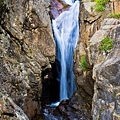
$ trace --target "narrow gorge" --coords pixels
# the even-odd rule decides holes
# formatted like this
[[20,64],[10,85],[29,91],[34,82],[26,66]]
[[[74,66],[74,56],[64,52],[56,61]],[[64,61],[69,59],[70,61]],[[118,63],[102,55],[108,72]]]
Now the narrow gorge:
[[120,1],[118,0],[80,0],[82,1],[74,0],[1,0],[0,3],[0,120],[120,120]]

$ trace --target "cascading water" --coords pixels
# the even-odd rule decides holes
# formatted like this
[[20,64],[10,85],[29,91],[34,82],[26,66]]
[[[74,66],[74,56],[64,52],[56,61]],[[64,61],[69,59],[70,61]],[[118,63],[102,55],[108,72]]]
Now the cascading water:
[[73,5],[75,3],[73,2],[77,0],[61,0],[64,2],[69,5]]
[[[76,88],[75,82],[74,81],[73,64],[73,55],[75,47],[76,47],[79,35],[79,26],[78,22],[79,8],[79,1],[67,0],[61,1],[63,2],[69,6],[70,6],[69,9],[67,9],[59,15],[59,11],[58,10],[57,12],[55,7],[55,12],[56,14],[52,16],[56,19],[53,19],[52,21],[52,25],[54,34],[54,38],[56,43],[56,60],[58,76],[56,79],[59,81],[60,85],[60,97],[59,101],[47,106],[53,107],[58,106],[60,101],[61,102],[63,99],[67,99],[70,98],[73,93],[75,92]],[[47,120],[58,120],[58,119],[52,112],[48,112],[51,110],[47,109],[44,109],[44,119]],[[53,2],[54,6],[56,3],[54,3],[57,0],[53,0]],[[61,118],[60,118],[61,120],[63,119]],[[55,108],[50,108],[53,109]]]
[[52,24],[54,33],[54,36],[56,44],[56,58],[60,65],[59,73],[59,77],[57,79],[59,80],[60,84],[60,101],[64,100],[62,99],[67,99],[71,97],[71,95],[75,92],[76,88],[75,82],[74,81],[73,64],[73,55],[75,47],[76,47],[79,35],[79,26],[78,22],[79,8],[79,1],[67,0],[62,1],[64,2],[71,6],[69,9],[70,10],[65,11],[59,15],[56,19],[52,20]]

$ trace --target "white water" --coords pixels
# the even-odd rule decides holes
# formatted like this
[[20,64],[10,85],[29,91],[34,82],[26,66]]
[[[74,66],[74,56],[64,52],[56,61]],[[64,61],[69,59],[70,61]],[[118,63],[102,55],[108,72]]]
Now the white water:
[[79,8],[79,1],[72,2],[74,1],[71,0],[65,0],[63,1],[72,6],[68,9],[70,10],[65,11],[58,16],[55,20],[52,20],[53,29],[54,33],[54,36],[56,44],[56,58],[58,62],[59,60],[60,65],[59,76],[58,80],[60,81],[60,101],[64,100],[62,99],[67,99],[71,97],[71,95],[75,92],[76,88],[75,82],[74,81],[73,64],[73,55],[75,47],[76,47],[79,35],[79,26],[78,22]]
[[64,2],[69,5],[73,5],[74,4],[74,0],[61,0]]

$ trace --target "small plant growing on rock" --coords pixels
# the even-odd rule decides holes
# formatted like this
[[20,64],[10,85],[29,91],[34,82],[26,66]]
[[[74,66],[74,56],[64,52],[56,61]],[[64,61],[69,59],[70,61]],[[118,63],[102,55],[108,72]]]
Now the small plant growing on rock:
[[87,59],[86,55],[85,55],[81,57],[80,64],[82,68],[84,71],[88,70],[87,65]]
[[98,12],[104,11],[105,9],[106,8],[102,5],[96,5],[95,11],[96,10]]
[[99,50],[102,51],[109,52],[113,47],[113,42],[109,37],[105,37],[101,42],[101,44]]
[[105,5],[109,3],[109,0],[95,0],[96,3],[100,5]]
[[85,55],[81,57],[80,61],[80,65],[84,71],[88,71],[91,70],[90,66],[88,66],[87,61],[87,56]]
[[[109,3],[109,0],[94,0],[94,2],[96,2],[95,9],[97,12],[100,12],[105,10],[105,5]],[[93,0],[92,0],[92,1],[93,1]]]
[[119,19],[120,17],[120,13],[116,14],[112,13],[107,16],[110,18],[114,18]]

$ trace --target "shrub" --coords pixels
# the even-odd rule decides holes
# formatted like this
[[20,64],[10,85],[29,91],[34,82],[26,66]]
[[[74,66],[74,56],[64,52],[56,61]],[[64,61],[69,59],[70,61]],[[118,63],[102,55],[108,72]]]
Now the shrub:
[[105,37],[101,42],[101,44],[99,50],[102,51],[110,51],[113,47],[113,42],[109,37]]

